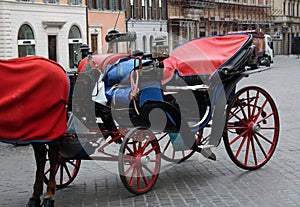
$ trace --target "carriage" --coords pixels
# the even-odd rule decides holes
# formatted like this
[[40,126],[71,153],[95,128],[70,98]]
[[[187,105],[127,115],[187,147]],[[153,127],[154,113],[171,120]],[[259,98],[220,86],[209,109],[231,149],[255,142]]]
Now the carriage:
[[[232,34],[206,37],[192,40],[178,47],[168,56],[163,55],[138,53],[134,54],[113,54],[89,55],[80,62],[77,72],[69,75],[71,85],[68,105],[67,128],[63,135],[55,141],[59,143],[60,149],[59,162],[56,167],[56,188],[62,188],[68,186],[75,178],[80,168],[81,160],[94,160],[117,161],[120,178],[127,190],[135,194],[142,194],[148,192],[155,184],[158,178],[162,160],[173,163],[180,163],[191,157],[197,151],[210,160],[217,159],[212,149],[218,146],[223,139],[229,157],[238,166],[247,170],[255,170],[265,165],[273,155],[278,141],[279,131],[279,115],[274,101],[267,91],[257,86],[250,86],[237,90],[237,82],[250,75],[270,69],[269,67],[261,67],[257,69],[252,69],[248,65],[252,58],[254,47],[252,43],[252,36],[248,34]],[[46,168],[44,182],[48,182],[50,169]],[[119,148],[116,152],[108,149],[112,144],[116,144]]]

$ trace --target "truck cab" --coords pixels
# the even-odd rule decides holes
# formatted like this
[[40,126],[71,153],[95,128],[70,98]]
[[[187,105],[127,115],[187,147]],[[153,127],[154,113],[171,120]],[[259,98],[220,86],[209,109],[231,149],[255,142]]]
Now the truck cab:
[[269,58],[270,63],[273,63],[274,55],[273,44],[271,36],[267,34],[264,34],[265,44],[265,51],[264,55]]

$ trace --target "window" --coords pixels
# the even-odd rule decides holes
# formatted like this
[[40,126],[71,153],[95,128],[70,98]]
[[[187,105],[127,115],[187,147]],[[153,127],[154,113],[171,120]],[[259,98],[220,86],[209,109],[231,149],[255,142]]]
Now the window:
[[47,3],[52,4],[58,4],[59,2],[59,0],[45,0],[46,5]]
[[105,1],[101,0],[90,0],[89,3],[89,9],[94,9],[101,10],[105,9],[106,4]]
[[161,0],[159,0],[159,19],[162,19],[162,4]]
[[69,4],[72,5],[82,5],[82,0],[69,0]]
[[145,4],[145,0],[142,0],[141,3],[142,9],[141,13],[142,17],[142,19],[146,19],[146,11]]
[[92,54],[97,54],[98,52],[98,34],[91,34],[91,50]]
[[146,46],[147,40],[146,36],[143,36],[142,41],[142,48],[143,52],[146,52]]
[[28,56],[35,55],[35,41],[33,32],[30,26],[26,24],[25,24],[21,26],[18,33],[18,53],[19,57],[23,57]]
[[148,2],[148,9],[147,16],[148,14],[148,19],[152,19],[153,18],[152,14],[153,10],[152,5],[152,0],[147,0]]
[[69,67],[71,68],[75,68],[75,66],[81,58],[80,46],[82,43],[82,39],[80,29],[76,26],[72,26],[69,32],[68,43],[69,41]]
[[152,49],[154,41],[154,38],[151,34],[150,39],[149,45],[150,51],[150,53],[152,53]]
[[134,11],[133,18],[136,19],[140,19],[139,11],[140,9],[139,8],[140,4],[139,6],[139,0],[134,0]]

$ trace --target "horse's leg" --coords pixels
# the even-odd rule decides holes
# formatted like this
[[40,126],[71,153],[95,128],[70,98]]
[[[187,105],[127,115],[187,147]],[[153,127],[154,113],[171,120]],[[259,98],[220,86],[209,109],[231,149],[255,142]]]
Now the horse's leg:
[[45,207],[54,207],[54,196],[56,188],[56,182],[55,178],[56,174],[56,166],[58,162],[59,147],[58,147],[57,143],[51,143],[47,146],[49,146],[48,154],[50,165],[50,172],[49,181],[47,186],[47,190],[42,206]]
[[29,207],[40,207],[40,196],[42,195],[43,189],[44,170],[45,168],[46,156],[47,150],[45,145],[41,143],[32,143],[33,149],[34,149],[34,153],[36,164],[36,173],[35,180],[33,188],[33,192],[32,196],[29,201],[27,205]]

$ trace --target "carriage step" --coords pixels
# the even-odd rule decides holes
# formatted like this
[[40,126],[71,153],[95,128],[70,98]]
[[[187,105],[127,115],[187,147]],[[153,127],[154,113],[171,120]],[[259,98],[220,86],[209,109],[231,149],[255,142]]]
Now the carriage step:
[[206,158],[216,161],[216,155],[212,152],[211,147],[207,148],[202,148],[200,153]]
[[197,152],[201,153],[204,157],[212,160],[216,161],[216,155],[212,152],[211,148],[215,146],[212,145],[200,146],[195,145],[191,148]]

